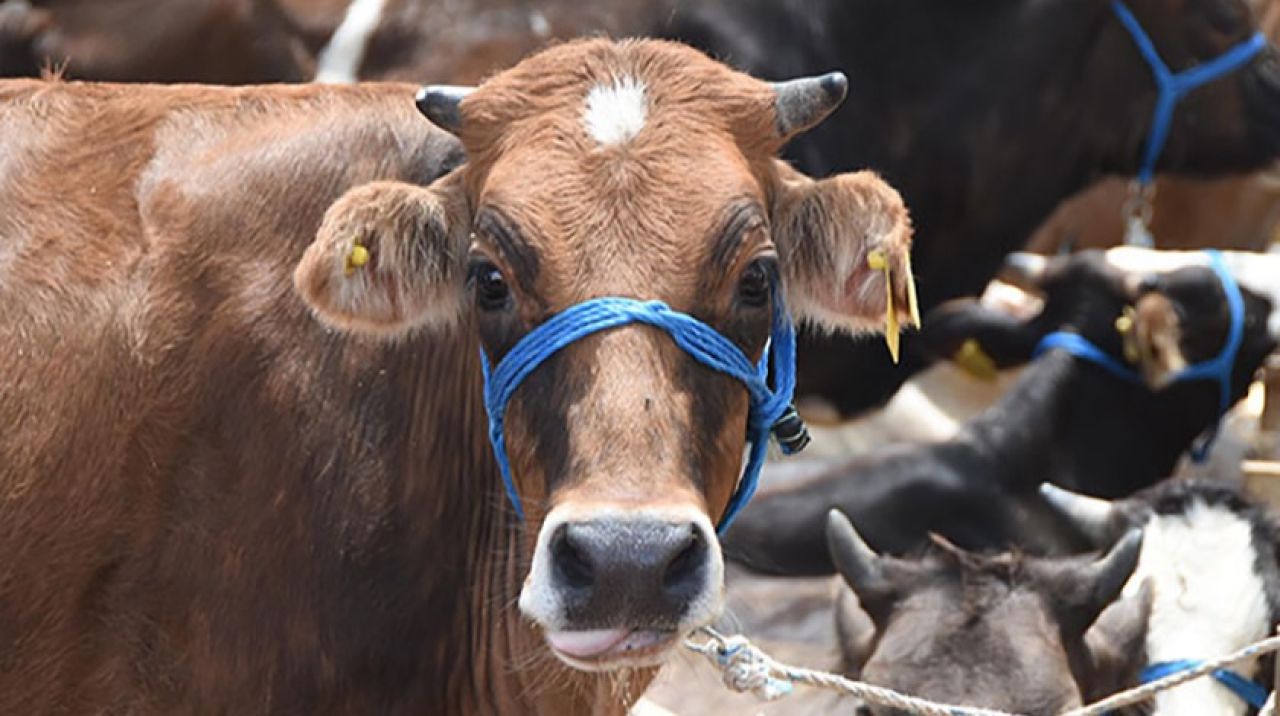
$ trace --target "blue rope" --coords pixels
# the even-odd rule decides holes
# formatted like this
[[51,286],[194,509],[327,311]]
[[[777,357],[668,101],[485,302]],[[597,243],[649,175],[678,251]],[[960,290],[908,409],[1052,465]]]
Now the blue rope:
[[[775,299],[770,340],[759,364],[754,364],[738,346],[706,324],[659,301],[643,301],[618,297],[605,297],[584,301],[560,312],[532,330],[507,353],[495,368],[482,349],[481,358],[484,376],[484,399],[489,418],[489,435],[502,475],[506,492],[520,519],[525,515],[513,480],[504,438],[504,420],[507,406],[516,389],[537,367],[562,348],[586,336],[630,323],[641,323],[665,330],[678,346],[702,364],[736,379],[746,387],[749,397],[747,436],[750,446],[746,465],[717,529],[722,532],[754,494],[766,454],[768,438],[775,425],[790,420],[800,424],[790,408],[795,385],[795,337],[793,324],[780,299]],[[804,441],[793,438],[779,441],[784,453],[789,454],[802,448]],[[774,386],[771,390],[768,381],[772,362]]]
[[[1223,668],[1214,670],[1212,674],[1213,678],[1231,691],[1242,700],[1255,708],[1261,709],[1265,703],[1268,695],[1267,689],[1235,671]],[[1170,661],[1153,663],[1144,668],[1140,674],[1140,682],[1146,684],[1185,671],[1199,667],[1204,661],[1192,659]]]
[[[1199,380],[1213,380],[1219,383],[1219,405],[1218,420],[1192,444],[1190,451],[1192,459],[1199,464],[1205,460],[1217,434],[1218,423],[1231,406],[1231,394],[1232,376],[1238,352],[1242,343],[1245,319],[1245,306],[1239,286],[1227,267],[1221,253],[1215,250],[1206,250],[1210,265],[1219,280],[1228,303],[1230,322],[1227,338],[1218,354],[1212,358],[1187,367],[1171,376],[1171,383]],[[1075,357],[1098,365],[1117,377],[1134,384],[1143,384],[1140,374],[1113,357],[1079,334],[1062,331],[1047,334],[1038,344],[1033,352],[1033,359],[1050,350],[1063,349]]]
[[1166,142],[1177,103],[1192,90],[1232,73],[1251,60],[1266,47],[1267,40],[1260,31],[1213,60],[1176,73],[1172,72],[1156,50],[1152,41],[1128,7],[1120,0],[1112,0],[1112,10],[1131,36],[1142,56],[1150,67],[1158,90],[1157,100],[1153,112],[1151,130],[1147,140],[1138,177],[1142,185],[1152,181],[1156,164]]
[[1131,383],[1142,384],[1143,380],[1139,374],[1109,355],[1090,341],[1079,334],[1063,331],[1057,331],[1044,336],[1033,351],[1033,360],[1049,350],[1058,349],[1064,350],[1075,357],[1092,363],[1103,368],[1113,375]]

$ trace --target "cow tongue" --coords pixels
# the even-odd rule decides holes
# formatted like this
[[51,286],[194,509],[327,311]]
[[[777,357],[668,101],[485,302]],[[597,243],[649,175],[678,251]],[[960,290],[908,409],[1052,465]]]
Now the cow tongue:
[[546,638],[552,647],[568,656],[580,658],[589,658],[608,652],[628,638],[632,632],[628,627],[612,629],[546,632]]

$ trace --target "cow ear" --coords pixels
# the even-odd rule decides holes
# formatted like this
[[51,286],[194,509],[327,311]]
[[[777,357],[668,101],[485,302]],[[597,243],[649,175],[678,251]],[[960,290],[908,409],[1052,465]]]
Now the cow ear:
[[856,679],[873,652],[876,641],[876,628],[869,616],[863,609],[857,596],[847,585],[839,585],[834,611],[837,640],[842,662],[841,666],[844,673]]
[[321,321],[343,330],[390,338],[415,328],[443,328],[455,322],[462,313],[469,225],[456,171],[428,187],[389,181],[374,182],[350,189],[329,208],[313,243],[307,248],[294,273],[294,284],[299,293]]
[[854,334],[888,328],[896,332],[897,325],[919,325],[910,262],[912,230],[907,210],[899,194],[872,172],[846,173],[816,182],[778,162],[779,179],[771,210],[771,226],[783,269],[789,306],[796,317],[827,330]]
[[1146,661],[1145,645],[1154,592],[1153,584],[1149,578],[1144,580],[1137,593],[1123,598],[1107,607],[1085,634],[1084,643],[1087,662],[1091,677],[1087,680],[1093,692],[1085,694],[1087,702],[1099,699],[1137,683],[1139,674]]

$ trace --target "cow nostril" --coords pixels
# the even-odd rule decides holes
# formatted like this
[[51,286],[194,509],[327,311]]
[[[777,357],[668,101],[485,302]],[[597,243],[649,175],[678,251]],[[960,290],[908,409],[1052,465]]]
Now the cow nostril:
[[589,588],[594,580],[594,568],[586,553],[580,546],[575,544],[570,532],[563,524],[553,536],[551,546],[553,562],[559,580],[565,587],[581,589]]
[[669,562],[663,575],[663,588],[667,591],[676,591],[696,581],[706,561],[707,547],[705,541],[696,526],[690,525],[685,545]]

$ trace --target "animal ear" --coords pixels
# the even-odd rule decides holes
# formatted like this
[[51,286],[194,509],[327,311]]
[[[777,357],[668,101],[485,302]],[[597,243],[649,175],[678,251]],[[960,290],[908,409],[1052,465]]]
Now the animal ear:
[[876,627],[862,607],[856,595],[846,585],[840,585],[835,605],[835,622],[837,639],[842,661],[842,671],[855,679],[873,652],[876,641]]
[[771,223],[785,278],[788,303],[796,317],[831,331],[856,333],[885,329],[894,348],[898,325],[918,325],[919,321],[910,262],[912,231],[907,209],[897,192],[871,172],[845,173],[816,182],[778,162],[779,179],[771,210]]
[[1097,560],[1083,563],[1074,559],[1039,563],[1048,569],[1041,586],[1053,605],[1064,634],[1081,636],[1106,607],[1114,601],[1137,566],[1142,544],[1142,531],[1134,528],[1114,545],[1110,551]]
[[998,370],[1023,364],[1030,361],[1041,332],[1034,323],[1002,311],[993,309],[975,299],[954,299],[942,304],[928,313],[921,331],[919,345],[928,353],[940,359],[950,360],[974,376],[986,380],[994,380]]
[[1087,679],[1092,692],[1084,694],[1085,700],[1090,702],[1134,685],[1146,660],[1145,645],[1154,592],[1150,578],[1144,579],[1137,593],[1126,597],[1108,606],[1085,634],[1084,641],[1086,659],[1091,678]]
[[1170,298],[1157,291],[1146,293],[1136,301],[1133,312],[1128,317],[1128,323],[1118,324],[1127,350],[1132,352],[1146,381],[1151,388],[1158,389],[1165,387],[1175,374],[1187,367],[1188,362],[1181,349],[1182,330],[1178,310]]
[[828,545],[835,567],[856,596],[864,611],[878,627],[883,628],[898,597],[897,591],[886,569],[885,559],[879,556],[861,537],[846,516],[838,510],[833,509],[828,512],[827,531]]
[[340,329],[390,338],[417,327],[442,328],[456,321],[462,313],[469,222],[461,194],[461,184],[455,172],[426,187],[399,182],[379,181],[350,189],[329,208],[313,243],[307,248],[294,273],[295,288],[320,320]]

